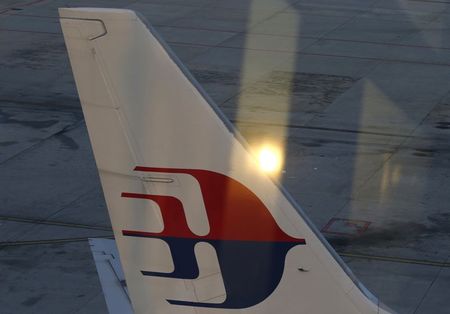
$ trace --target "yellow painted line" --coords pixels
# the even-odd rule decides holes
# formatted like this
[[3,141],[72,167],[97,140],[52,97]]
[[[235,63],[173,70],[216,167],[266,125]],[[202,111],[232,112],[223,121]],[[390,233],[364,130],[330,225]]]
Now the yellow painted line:
[[113,239],[115,238],[111,235],[107,235],[103,236],[85,237],[74,238],[52,239],[38,240],[20,241],[0,242],[0,248],[5,247],[25,246],[26,245],[35,245],[56,244],[61,244],[66,243],[79,242],[88,241],[89,238],[100,238]]
[[[355,253],[343,252],[337,253],[342,257],[356,258],[363,259],[382,261],[400,263],[421,265],[426,266],[441,267],[450,268],[450,263],[446,262],[442,262],[427,260],[404,258],[401,257],[383,256]],[[18,241],[4,242],[0,242],[0,248],[5,247],[13,247],[29,245],[61,244],[67,243],[88,241],[89,238],[101,238],[114,239],[114,235],[106,235],[104,236],[85,237],[73,238],[51,239],[40,240]]]
[[8,221],[24,223],[40,224],[47,225],[67,227],[76,228],[91,229],[95,230],[108,231],[112,231],[112,228],[108,227],[99,226],[83,224],[71,223],[55,221],[29,218],[16,217],[8,216],[0,216],[0,220],[4,221]]
[[364,254],[354,253],[346,253],[342,252],[337,254],[341,255],[339,256],[345,257],[365,259],[392,262],[410,264],[422,265],[429,266],[442,267],[446,267],[450,268],[450,263],[446,262],[441,262],[428,260],[414,259],[398,257],[386,256],[381,256]]

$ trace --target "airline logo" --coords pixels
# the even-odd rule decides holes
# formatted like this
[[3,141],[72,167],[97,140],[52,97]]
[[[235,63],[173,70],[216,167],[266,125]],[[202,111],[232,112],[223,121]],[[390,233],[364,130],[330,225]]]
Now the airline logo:
[[169,196],[129,193],[122,193],[122,197],[146,199],[156,202],[160,208],[164,223],[164,230],[158,233],[128,230],[122,230],[123,236],[155,238],[163,240],[170,246],[175,270],[171,273],[163,273],[146,270],[140,272],[145,276],[153,276],[183,279],[196,279],[199,275],[199,270],[193,247],[200,242],[207,242],[216,250],[226,293],[226,300],[220,304],[177,300],[167,300],[170,304],[188,306],[211,308],[240,309],[253,306],[265,300],[277,287],[283,274],[286,254],[292,247],[305,244],[305,240],[291,237],[282,231],[266,207],[256,195],[241,183],[222,174],[206,170],[136,167],[136,171],[189,174],[198,181],[204,201],[210,227],[210,233],[202,237],[195,234],[188,227],[182,202],[177,198]]

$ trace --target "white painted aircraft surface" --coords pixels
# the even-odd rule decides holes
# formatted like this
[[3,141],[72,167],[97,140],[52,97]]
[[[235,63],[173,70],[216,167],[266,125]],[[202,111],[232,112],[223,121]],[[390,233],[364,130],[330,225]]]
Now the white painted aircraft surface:
[[60,19],[69,56],[102,184],[120,257],[119,264],[114,242],[94,240],[91,243],[109,311],[113,313],[218,313],[308,313],[392,313],[359,282],[288,194],[266,171],[274,161],[269,152],[265,154],[266,165],[261,165],[237,132],[152,27],[146,24],[135,12],[126,10],[83,8],[60,9]]

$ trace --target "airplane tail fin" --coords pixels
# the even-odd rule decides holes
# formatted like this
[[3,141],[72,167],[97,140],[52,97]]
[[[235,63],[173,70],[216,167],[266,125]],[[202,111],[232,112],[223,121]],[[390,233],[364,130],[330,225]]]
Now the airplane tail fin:
[[131,300],[136,313],[306,313],[385,313],[377,301],[355,278],[288,195],[263,172],[234,129],[155,31],[132,11],[111,9],[67,8],[60,10],[61,25],[101,180]]

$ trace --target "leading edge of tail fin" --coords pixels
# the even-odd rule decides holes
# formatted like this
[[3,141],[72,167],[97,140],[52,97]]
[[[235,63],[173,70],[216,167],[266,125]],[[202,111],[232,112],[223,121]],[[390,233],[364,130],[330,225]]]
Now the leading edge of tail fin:
[[61,25],[85,118],[132,303],[136,313],[275,313],[386,313],[377,300],[357,280],[285,191],[271,180],[258,166],[254,158],[246,149],[238,134],[155,31],[132,11],[115,9],[72,8],[60,9]]

